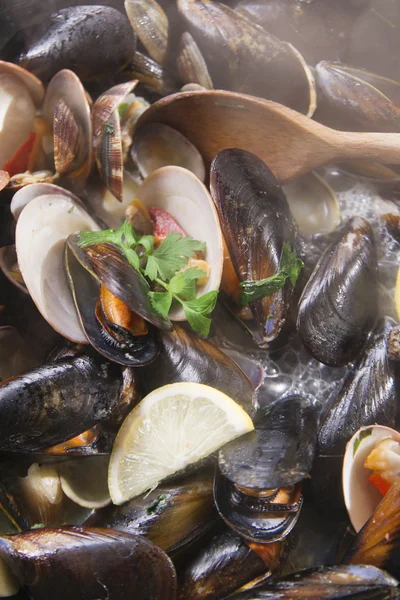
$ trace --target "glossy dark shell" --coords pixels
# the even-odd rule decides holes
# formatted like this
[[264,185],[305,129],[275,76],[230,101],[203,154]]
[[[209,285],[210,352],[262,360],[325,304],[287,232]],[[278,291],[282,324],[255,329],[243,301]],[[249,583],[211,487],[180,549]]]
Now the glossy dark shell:
[[12,452],[29,452],[46,448],[72,438],[109,417],[118,403],[122,386],[122,375],[119,367],[102,359],[84,356],[73,359],[68,359],[39,367],[23,375],[9,379],[0,384],[0,450]]
[[254,388],[242,370],[225,354],[207,341],[175,324],[173,332],[162,332],[160,336],[160,353],[156,361],[141,371],[143,386],[146,393],[169,383],[186,382],[193,382],[205,384],[218,389],[234,399],[250,414],[254,413],[255,393]]
[[368,565],[359,564],[347,566],[343,565],[304,570],[273,582],[265,584],[253,590],[240,593],[231,597],[235,600],[295,600],[302,598],[309,600],[337,600],[341,599],[386,600],[395,599],[399,597],[396,587],[398,582],[383,571]]
[[[261,280],[278,272],[283,245],[287,241],[293,250],[295,246],[295,230],[291,213],[284,194],[275,177],[265,164],[256,156],[244,150],[236,149],[227,149],[218,153],[212,163],[210,176],[211,192],[219,214],[223,234],[237,275],[240,281],[251,280]],[[259,344],[264,345],[274,340],[283,326],[293,291],[293,287],[289,280],[280,290],[260,300],[251,303],[250,307],[257,325]]]
[[178,10],[184,21],[184,28],[191,33],[204,57],[215,88],[226,89],[269,99],[283,104],[301,112],[308,113],[312,95],[309,75],[306,71],[304,59],[289,45],[221,3],[210,0],[178,0]]
[[120,506],[111,505],[95,512],[85,524],[91,526],[109,527],[132,534],[142,535],[170,554],[174,554],[178,551],[183,549],[200,537],[214,525],[218,517],[213,502],[213,472],[209,470],[202,470],[181,480],[157,487],[153,492],[139,496]]
[[89,341],[97,351],[111,361],[128,366],[140,366],[150,363],[158,356],[158,346],[153,332],[143,336],[134,336],[127,331],[125,343],[120,343],[106,332],[96,316],[96,306],[100,292],[100,282],[87,271],[76,258],[67,245],[66,247],[65,260],[66,271],[77,311],[82,326]]
[[400,131],[400,83],[368,72],[336,63],[321,62],[315,67],[318,101],[318,108],[314,118],[327,125],[337,129],[352,131],[372,131],[392,133]]
[[69,528],[33,530],[22,534],[0,537],[0,555],[28,590],[32,600],[53,600],[55,592],[59,600],[69,600],[73,598],[85,600],[113,599],[120,600],[174,600],[176,596],[176,575],[173,565],[163,551],[144,538],[108,529],[88,528]]
[[344,562],[348,564],[352,564],[367,563],[386,570],[392,575],[396,577],[400,577],[400,485],[397,481],[384,497],[371,518],[367,522],[358,534],[346,556]]
[[236,439],[223,446],[219,453],[219,467],[222,474],[235,484],[248,488],[271,489],[290,486],[295,484],[307,477],[311,469],[317,440],[317,415],[316,410],[310,401],[300,396],[291,396],[278,401],[256,415],[254,420],[255,430]]
[[51,15],[41,23],[40,28],[36,31],[34,40],[30,40],[29,48],[19,59],[19,64],[43,80],[48,81],[55,73],[64,68],[74,71],[82,80],[93,79],[101,75],[112,75],[122,69],[133,57],[136,45],[136,37],[125,15],[111,7],[105,6],[76,6],[62,9]]
[[208,543],[189,564],[181,574],[179,578],[179,600],[217,600],[225,597],[243,585],[255,578],[268,577],[270,573],[268,567],[259,556],[246,543],[242,538],[230,530],[226,529],[212,538]]
[[297,326],[302,342],[316,359],[329,366],[343,366],[355,359],[363,348],[375,321],[377,310],[377,258],[374,239],[370,223],[361,217],[353,217],[347,224],[339,240],[328,248],[321,257],[304,289],[300,299]]
[[395,427],[397,406],[397,395],[394,371],[389,359],[387,347],[388,335],[395,323],[392,319],[386,318],[379,321],[368,345],[345,379],[340,391],[330,398],[323,410],[318,437],[317,455],[311,479],[314,496],[322,506],[338,508],[343,507],[342,484],[342,465],[346,444],[359,428],[377,423],[391,427]]

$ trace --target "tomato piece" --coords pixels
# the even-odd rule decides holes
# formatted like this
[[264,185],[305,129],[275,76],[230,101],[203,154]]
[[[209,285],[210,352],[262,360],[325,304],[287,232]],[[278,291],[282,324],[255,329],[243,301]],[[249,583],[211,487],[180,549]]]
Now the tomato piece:
[[388,482],[384,479],[378,474],[377,473],[373,473],[369,478],[369,480],[378,490],[382,495],[386,495],[386,494],[389,490],[391,488],[392,484]]
[[34,146],[37,135],[33,132],[30,132],[27,140],[19,147],[11,158],[7,160],[4,166],[3,165],[3,170],[7,171],[11,177],[18,174],[23,173],[28,170],[29,158]]

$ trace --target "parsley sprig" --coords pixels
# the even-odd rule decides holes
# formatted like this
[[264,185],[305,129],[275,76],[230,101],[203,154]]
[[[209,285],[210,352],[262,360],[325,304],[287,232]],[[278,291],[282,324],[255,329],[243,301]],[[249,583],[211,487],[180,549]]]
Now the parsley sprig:
[[211,291],[196,299],[196,281],[205,276],[205,272],[197,267],[184,269],[189,259],[205,249],[205,244],[190,237],[183,237],[180,233],[170,232],[158,247],[154,248],[154,237],[150,235],[141,236],[137,234],[130,224],[126,221],[117,231],[112,229],[96,232],[80,232],[79,237],[79,247],[85,247],[101,243],[112,243],[120,248],[130,264],[151,282],[158,286],[158,290],[148,292],[152,306],[163,318],[167,319],[174,299],[182,306],[186,317],[193,330],[205,336],[209,335],[211,320],[206,315],[210,314],[214,308],[218,297],[218,291]]
[[304,266],[303,262],[291,248],[290,243],[286,242],[283,244],[278,273],[259,281],[245,281],[239,284],[243,291],[239,295],[239,302],[242,306],[259,299],[274,293],[283,287],[289,278],[293,286],[295,285],[301,270]]

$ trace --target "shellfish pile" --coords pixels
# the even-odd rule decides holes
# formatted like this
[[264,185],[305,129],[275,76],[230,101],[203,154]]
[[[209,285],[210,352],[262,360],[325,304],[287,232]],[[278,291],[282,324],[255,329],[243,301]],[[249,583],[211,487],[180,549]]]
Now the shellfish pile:
[[241,0],[118,0],[81,4],[72,1],[0,0],[0,521],[0,597],[33,598],[86,599],[207,600],[281,598],[400,598],[400,420],[398,406],[400,290],[400,137],[399,6],[391,0]]

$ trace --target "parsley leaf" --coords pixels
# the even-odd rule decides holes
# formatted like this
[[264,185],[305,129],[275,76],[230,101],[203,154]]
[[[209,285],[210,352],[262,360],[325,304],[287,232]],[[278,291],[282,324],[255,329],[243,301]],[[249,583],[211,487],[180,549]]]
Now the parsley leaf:
[[204,336],[208,336],[210,331],[211,319],[204,316],[200,313],[190,309],[185,303],[183,306],[186,317],[191,327],[195,332],[200,334]]
[[239,304],[243,306],[248,303],[257,300],[274,293],[283,287],[288,279],[294,286],[304,265],[303,261],[297,257],[296,253],[292,251],[289,243],[285,242],[283,245],[279,268],[278,272],[269,277],[259,281],[244,281],[239,285],[243,290],[239,295]]
[[148,292],[149,297],[151,303],[153,307],[164,319],[169,320],[168,314],[170,310],[173,298],[172,293],[168,291],[166,292]]
[[184,267],[190,257],[195,256],[195,251],[201,251],[205,249],[205,244],[201,242],[188,237],[183,237],[180,233],[174,232],[170,232],[160,245],[154,251],[149,258],[151,259],[149,267],[149,260],[145,271],[146,276],[153,280],[158,276],[165,281],[169,281],[175,274],[178,271]]
[[192,267],[178,272],[170,281],[167,288],[173,293],[181,296],[185,300],[194,300],[196,297],[196,281],[205,276],[205,272],[197,267]]
[[211,323],[211,319],[204,317],[214,310],[218,295],[218,291],[210,291],[199,298],[189,301],[181,301],[184,311],[189,323],[194,331],[207,337],[209,334]]

